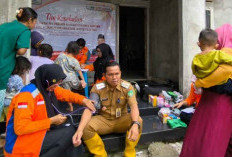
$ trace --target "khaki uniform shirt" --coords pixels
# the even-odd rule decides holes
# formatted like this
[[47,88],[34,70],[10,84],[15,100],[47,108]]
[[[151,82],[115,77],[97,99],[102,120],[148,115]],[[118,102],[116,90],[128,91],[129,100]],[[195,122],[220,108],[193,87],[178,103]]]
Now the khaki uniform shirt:
[[[94,85],[91,91],[91,93],[95,93],[99,95],[100,100],[101,104],[101,108],[99,112],[99,114],[103,116],[107,119],[116,119],[116,109],[119,108],[120,108],[121,112],[121,116],[125,115],[128,113],[127,108],[127,103],[129,106],[136,105],[137,105],[137,102],[133,86],[130,83],[123,80],[121,80],[121,81],[114,89],[110,88],[106,81]],[[102,109],[104,106],[105,110]]]

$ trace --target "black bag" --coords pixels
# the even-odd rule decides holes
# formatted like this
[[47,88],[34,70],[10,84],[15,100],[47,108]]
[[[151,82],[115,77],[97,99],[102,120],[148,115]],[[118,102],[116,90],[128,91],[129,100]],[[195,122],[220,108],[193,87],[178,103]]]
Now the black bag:
[[192,118],[193,114],[194,113],[189,113],[181,112],[180,117],[181,121],[185,122],[188,126]]
[[151,95],[160,95],[158,94],[162,92],[162,90],[169,91],[179,90],[177,88],[177,85],[173,82],[169,80],[168,79],[167,83],[159,83],[152,81],[140,82],[136,82],[139,84],[140,88],[140,97],[141,97],[143,101],[148,101],[148,96]]
[[140,88],[139,94],[140,96],[140,98],[142,98],[144,94],[144,88],[147,87],[154,86],[158,85],[158,83],[151,81],[137,81],[138,84]]

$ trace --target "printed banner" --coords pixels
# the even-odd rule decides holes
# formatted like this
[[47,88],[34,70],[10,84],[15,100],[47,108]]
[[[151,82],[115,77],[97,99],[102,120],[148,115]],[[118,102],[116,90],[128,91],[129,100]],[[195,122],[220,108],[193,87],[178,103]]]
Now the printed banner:
[[69,41],[75,41],[79,38],[84,38],[86,41],[86,45],[91,52],[96,48],[97,44],[97,40],[98,34],[104,34],[106,43],[110,45],[115,55],[116,49],[116,25],[115,18],[116,20],[115,9],[115,5],[107,3],[94,2],[90,1],[64,0],[44,0],[42,4],[36,5],[32,5],[38,14],[38,22],[36,26],[35,30],[39,32],[43,35],[45,39],[42,43],[48,43],[52,45],[54,50],[59,52],[64,51]]

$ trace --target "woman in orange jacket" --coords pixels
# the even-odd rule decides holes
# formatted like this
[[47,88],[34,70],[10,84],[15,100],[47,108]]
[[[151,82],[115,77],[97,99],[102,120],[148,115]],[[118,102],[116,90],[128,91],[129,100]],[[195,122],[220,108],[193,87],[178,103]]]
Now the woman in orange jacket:
[[61,114],[54,108],[58,106],[58,101],[65,101],[80,104],[87,106],[90,110],[95,111],[92,101],[85,98],[85,97],[62,88],[58,86],[66,76],[60,66],[56,64],[45,64],[38,68],[35,73],[35,79],[31,81],[31,83],[23,88],[18,95],[14,97],[10,105],[7,117],[6,142],[4,150],[5,157],[39,157],[37,156],[46,157],[62,157],[67,156],[72,157],[82,155],[81,147],[74,148],[72,144],[72,137],[76,129],[71,125],[63,125],[67,118],[67,117]]
[[103,81],[106,80],[104,76],[103,75],[106,63],[110,61],[112,61],[114,60],[114,56],[112,52],[112,50],[108,44],[103,43],[99,45],[96,48],[97,53],[98,57],[94,63],[90,65],[82,65],[82,68],[85,68],[91,71],[95,71],[94,79],[94,83],[98,83]]
[[79,52],[75,57],[79,62],[81,66],[81,64],[86,64],[86,63],[88,56],[88,51],[89,51],[87,47],[85,46],[86,42],[83,38],[79,38],[76,42],[78,45],[80,49]]
[[190,106],[194,104],[195,102],[196,106],[197,107],[201,97],[201,96],[202,95],[197,93],[195,87],[194,89],[194,85],[192,82],[190,91],[189,95],[185,100],[178,103],[174,105],[175,108],[179,108],[184,105]]

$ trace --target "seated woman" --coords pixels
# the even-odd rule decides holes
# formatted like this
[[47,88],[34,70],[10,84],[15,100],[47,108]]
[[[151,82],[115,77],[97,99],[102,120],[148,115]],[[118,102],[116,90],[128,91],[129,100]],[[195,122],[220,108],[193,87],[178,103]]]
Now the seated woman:
[[28,85],[21,89],[20,93],[13,98],[9,108],[7,118],[6,141],[4,152],[5,157],[17,157],[21,156],[34,157],[62,157],[67,156],[71,157],[82,156],[81,147],[74,148],[72,144],[72,137],[75,132],[75,128],[71,125],[63,125],[67,118],[61,114],[53,107],[58,105],[58,100],[71,102],[87,106],[90,110],[95,111],[92,101],[80,95],[59,87],[59,86],[66,77],[61,67],[56,64],[44,64],[37,69],[35,73],[35,79]]
[[91,71],[95,71],[94,79],[94,83],[98,83],[103,81],[106,80],[104,76],[103,77],[104,70],[106,63],[108,63],[110,61],[114,60],[114,56],[110,47],[108,44],[103,43],[99,45],[96,48],[97,53],[98,57],[94,63],[90,65],[84,65],[84,64],[80,67],[87,69],[89,69]]

